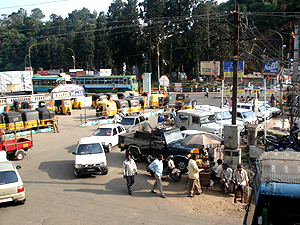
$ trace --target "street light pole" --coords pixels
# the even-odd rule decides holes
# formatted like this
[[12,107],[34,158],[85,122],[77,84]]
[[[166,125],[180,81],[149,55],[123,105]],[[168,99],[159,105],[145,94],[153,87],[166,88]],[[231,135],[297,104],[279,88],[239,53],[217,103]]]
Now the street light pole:
[[72,50],[74,49],[68,48],[67,49],[72,51],[73,55],[72,54],[73,64],[73,69],[75,69],[75,61],[76,63],[75,56],[75,52]]
[[[30,51],[32,46],[37,45],[37,43],[30,45],[28,52],[29,62],[30,69],[32,72],[31,63],[31,56]],[[26,57],[25,58],[26,60]]]
[[25,56],[24,67],[24,71],[26,68],[26,58],[29,56],[27,55]]

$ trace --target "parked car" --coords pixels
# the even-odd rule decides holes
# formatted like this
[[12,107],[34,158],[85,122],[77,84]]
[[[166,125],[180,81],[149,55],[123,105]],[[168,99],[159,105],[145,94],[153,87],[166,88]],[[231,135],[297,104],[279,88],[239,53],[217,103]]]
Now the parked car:
[[279,108],[270,106],[268,103],[269,102],[259,101],[258,104],[263,106],[263,108],[266,104],[266,109],[271,112],[273,117],[277,116],[281,114],[281,110]]
[[263,106],[258,104],[256,109],[253,110],[253,106],[254,107],[252,103],[238,103],[237,106],[238,108],[242,108],[247,109],[255,112],[253,113],[258,117],[259,121],[264,121],[264,118],[268,119],[267,120],[271,118],[272,117],[272,113],[269,111],[264,109],[266,108],[264,107]]
[[142,124],[145,120],[144,116],[140,115],[134,115],[132,116],[128,116],[123,118],[120,123],[125,128],[126,132],[130,132],[136,130],[142,131]]
[[113,146],[117,145],[118,143],[118,138],[120,134],[122,134],[126,133],[126,131],[124,127],[120,124],[107,124],[97,128],[95,132],[94,132],[92,136],[96,137],[98,141],[98,143],[101,143],[106,152],[111,152]]
[[79,177],[84,174],[93,174],[98,173],[107,174],[108,172],[108,168],[106,156],[104,150],[102,146],[95,137],[84,137],[86,138],[81,138],[78,142],[77,146],[76,151],[71,154],[75,154],[75,158],[74,169],[73,169],[75,177]]
[[7,160],[6,157],[6,152],[4,151],[0,151],[0,203],[7,202],[12,202],[12,201],[16,202],[20,204],[25,204],[26,199],[25,195],[25,191],[22,180],[17,170],[18,169],[22,167],[18,166],[15,166],[13,162]]
[[[256,115],[254,115],[253,111],[246,109],[241,108],[237,108],[237,120],[242,121],[244,125],[244,126],[248,126],[250,124],[256,124],[257,126],[258,122],[258,119]],[[230,109],[230,113],[232,114],[232,112]]]

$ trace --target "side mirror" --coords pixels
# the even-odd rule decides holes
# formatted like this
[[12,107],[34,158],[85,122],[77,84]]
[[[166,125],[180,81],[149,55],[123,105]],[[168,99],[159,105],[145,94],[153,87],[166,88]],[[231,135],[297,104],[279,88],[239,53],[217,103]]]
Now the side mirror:
[[74,155],[76,155],[76,153],[74,152],[71,153]]
[[21,169],[21,166],[17,165],[19,166],[16,166],[16,169]]

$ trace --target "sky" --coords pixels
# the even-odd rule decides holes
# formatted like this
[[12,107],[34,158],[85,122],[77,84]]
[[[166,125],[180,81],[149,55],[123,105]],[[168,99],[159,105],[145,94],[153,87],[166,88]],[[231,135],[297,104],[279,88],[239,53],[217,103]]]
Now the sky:
[[[109,7],[113,0],[26,0],[28,1],[20,0],[0,0],[1,4],[0,5],[0,15],[5,14],[9,15],[10,14],[17,11],[21,8],[25,9],[30,16],[31,10],[35,8],[40,8],[46,17],[45,19],[49,21],[49,16],[53,13],[57,15],[61,15],[64,18],[68,16],[68,14],[75,10],[80,10],[84,7],[89,9],[91,13],[96,10],[98,14],[102,11],[107,12]],[[219,3],[227,0],[218,0]]]

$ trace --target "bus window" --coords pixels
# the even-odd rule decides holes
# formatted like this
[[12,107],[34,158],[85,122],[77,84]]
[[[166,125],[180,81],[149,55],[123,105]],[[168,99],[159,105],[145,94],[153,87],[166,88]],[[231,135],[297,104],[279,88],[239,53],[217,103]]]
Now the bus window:
[[97,84],[97,79],[92,79],[92,84]]
[[111,79],[109,78],[107,79],[105,79],[105,84],[111,84]]
[[106,81],[102,78],[98,78],[98,84],[104,84],[104,81]]
[[90,79],[86,79],[85,82],[85,84],[91,84],[91,80]]
[[137,82],[136,78],[132,78],[132,84],[136,84]]
[[130,84],[130,79],[128,79],[128,84]]
[[126,78],[124,79],[123,80],[123,84],[127,84],[127,78]]

